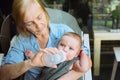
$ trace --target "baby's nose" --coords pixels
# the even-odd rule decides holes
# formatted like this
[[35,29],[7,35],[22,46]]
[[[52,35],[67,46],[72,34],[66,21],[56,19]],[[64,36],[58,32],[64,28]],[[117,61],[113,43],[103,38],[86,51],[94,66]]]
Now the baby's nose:
[[64,47],[64,51],[67,52],[68,52],[68,48],[66,47]]

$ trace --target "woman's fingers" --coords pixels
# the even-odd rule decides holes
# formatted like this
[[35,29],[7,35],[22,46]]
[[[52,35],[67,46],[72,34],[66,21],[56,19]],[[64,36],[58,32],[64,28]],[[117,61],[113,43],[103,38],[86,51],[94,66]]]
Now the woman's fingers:
[[43,62],[42,61],[42,55],[45,54],[41,51],[40,50],[37,54],[36,53],[32,59],[31,57],[31,60],[34,65],[38,67],[40,67],[44,66]]
[[49,53],[54,54],[58,53],[58,49],[56,48],[44,48],[46,49],[42,49],[40,50],[44,52],[42,53]]
[[[37,66],[45,66],[42,61],[42,58],[44,54],[48,54],[49,53],[54,54],[58,53],[58,49],[56,48],[44,48],[46,49],[41,49],[38,53],[37,51],[37,55],[36,53],[35,56],[31,59],[34,65]],[[52,68],[57,68],[56,64],[55,66],[52,66]]]

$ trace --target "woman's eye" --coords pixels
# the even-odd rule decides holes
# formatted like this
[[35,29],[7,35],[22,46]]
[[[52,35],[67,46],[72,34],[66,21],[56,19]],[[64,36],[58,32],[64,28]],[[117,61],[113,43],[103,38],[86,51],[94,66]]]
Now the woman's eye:
[[25,26],[28,27],[33,25],[33,23],[31,22],[27,23],[26,22]]
[[42,16],[43,15],[39,15],[38,18],[38,20],[41,20]]

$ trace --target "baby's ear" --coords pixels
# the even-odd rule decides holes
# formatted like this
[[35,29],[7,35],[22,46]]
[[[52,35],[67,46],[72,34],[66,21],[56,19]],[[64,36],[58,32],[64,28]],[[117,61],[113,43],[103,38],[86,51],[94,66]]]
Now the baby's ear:
[[77,56],[80,56],[82,51],[84,50],[80,49],[77,54]]
[[81,55],[85,54],[85,51],[82,49],[81,49],[78,55],[80,58],[81,56]]

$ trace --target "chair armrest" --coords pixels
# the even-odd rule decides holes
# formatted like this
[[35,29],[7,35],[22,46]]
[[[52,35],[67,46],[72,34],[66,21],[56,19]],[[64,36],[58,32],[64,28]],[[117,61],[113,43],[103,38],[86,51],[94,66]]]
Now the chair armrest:
[[89,56],[91,56],[90,51],[90,45],[89,38],[89,34],[83,34],[83,36],[84,44],[83,42],[84,46],[86,46],[89,50],[89,54],[88,52]]
[[4,56],[4,54],[2,53],[0,53],[0,67],[2,64],[2,60]]
[[[91,58],[90,48],[89,35],[90,34],[84,34],[83,36],[84,44],[89,50],[89,55]],[[84,80],[92,80],[92,76],[91,69],[89,71],[85,73],[84,78]]]
[[89,71],[85,73],[84,78],[84,80],[92,80],[92,75],[91,68]]

